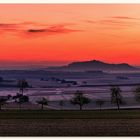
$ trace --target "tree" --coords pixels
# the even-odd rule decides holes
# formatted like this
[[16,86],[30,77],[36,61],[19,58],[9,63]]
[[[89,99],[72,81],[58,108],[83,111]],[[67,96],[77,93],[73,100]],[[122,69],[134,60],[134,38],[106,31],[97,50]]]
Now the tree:
[[18,93],[14,96],[13,95],[13,99],[15,100],[16,103],[17,101],[22,95],[23,94]]
[[43,110],[44,109],[44,105],[48,105],[48,99],[43,97],[41,100],[37,101],[36,102],[41,105],[41,109]]
[[135,87],[137,88],[134,90],[135,97],[135,100],[138,102],[140,102],[140,86],[139,87]]
[[17,86],[19,87],[20,91],[22,94],[22,96],[24,91],[28,86],[29,88],[29,86],[28,82],[24,79],[20,80],[19,79]]
[[59,103],[60,107],[61,105],[61,110],[63,110],[63,108],[64,104],[65,104],[63,100],[60,100]]
[[76,95],[72,98],[71,103],[75,105],[79,105],[80,109],[81,111],[83,107],[83,105],[90,103],[90,99],[84,96],[83,93],[84,92],[78,91],[74,94]]
[[0,110],[2,110],[2,105],[3,107],[4,103],[5,105],[8,99],[3,97],[0,97]]
[[100,112],[101,110],[102,105],[106,102],[102,99],[98,99],[96,102],[96,104],[100,106]]
[[120,108],[120,104],[123,104],[124,103],[123,98],[120,93],[121,93],[121,89],[120,88],[116,86],[117,87],[113,87],[109,90],[111,90],[111,103],[117,104],[118,111]]
[[11,97],[11,95],[7,95],[7,96],[0,97],[0,110],[2,110],[2,106],[7,103],[7,102]]
[[25,103],[29,102],[29,97],[26,95],[24,95],[20,94],[16,100],[16,103],[20,104],[19,105],[20,110],[21,109],[21,105]]

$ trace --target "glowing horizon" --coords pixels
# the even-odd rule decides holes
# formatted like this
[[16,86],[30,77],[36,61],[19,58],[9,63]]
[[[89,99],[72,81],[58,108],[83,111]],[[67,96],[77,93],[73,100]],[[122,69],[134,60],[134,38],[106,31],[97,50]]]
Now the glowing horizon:
[[127,63],[133,65],[140,65],[140,59],[139,55],[140,49],[140,42],[139,38],[140,34],[140,4],[53,4],[0,4],[0,31],[1,35],[0,42],[1,51],[0,52],[0,61],[22,61],[35,61],[64,62],[81,61],[92,60],[94,59],[110,63]]

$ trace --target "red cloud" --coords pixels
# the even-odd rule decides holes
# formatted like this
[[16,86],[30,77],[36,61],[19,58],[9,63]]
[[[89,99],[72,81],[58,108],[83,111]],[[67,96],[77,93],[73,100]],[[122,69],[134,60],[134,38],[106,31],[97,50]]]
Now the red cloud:
[[13,24],[5,23],[1,23],[0,26],[0,31],[5,33],[7,32],[11,32],[18,33],[13,35],[21,35],[26,37],[27,35],[27,37],[31,36],[36,37],[41,35],[43,36],[48,35],[52,35],[60,33],[67,33],[81,31],[79,30],[72,29],[66,26],[72,25],[73,24],[67,23],[62,24],[48,25],[35,23],[29,22],[26,22],[22,23]]

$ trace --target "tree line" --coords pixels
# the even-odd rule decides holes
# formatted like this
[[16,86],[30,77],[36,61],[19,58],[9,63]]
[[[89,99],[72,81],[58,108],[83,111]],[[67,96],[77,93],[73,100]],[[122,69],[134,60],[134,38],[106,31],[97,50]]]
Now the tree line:
[[[6,104],[8,100],[13,99],[15,103],[17,103],[19,105],[19,109],[21,109],[22,104],[29,102],[29,96],[25,95],[24,94],[24,93],[29,86],[28,82],[26,80],[22,79],[23,80],[19,80],[17,85],[19,89],[19,92],[15,95],[14,96],[8,95],[5,97],[0,97],[0,111],[2,108],[2,106]],[[111,98],[111,102],[112,104],[116,104],[117,109],[119,110],[121,105],[126,103],[123,96],[121,94],[122,91],[121,90],[118,86],[114,86],[110,88]],[[76,91],[74,94],[73,98],[70,101],[70,103],[74,105],[78,105],[79,106],[79,110],[83,110],[83,106],[90,103],[91,101],[91,99],[85,95],[82,91]],[[47,106],[49,101],[47,98],[43,97],[42,99],[36,101],[36,103],[40,105],[42,110],[44,109],[44,106]],[[137,102],[140,102],[140,87],[137,87],[134,91],[135,98]],[[99,107],[101,111],[103,105],[106,101],[103,99],[98,99],[95,102]],[[65,105],[64,99],[59,101],[59,106],[61,106],[61,111]]]

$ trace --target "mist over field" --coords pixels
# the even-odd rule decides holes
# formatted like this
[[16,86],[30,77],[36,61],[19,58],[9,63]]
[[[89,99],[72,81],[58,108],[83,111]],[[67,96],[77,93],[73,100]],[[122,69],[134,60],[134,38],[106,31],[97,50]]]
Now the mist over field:
[[[64,100],[65,104],[64,109],[79,109],[70,103],[70,101],[73,97],[76,91],[82,91],[84,94],[93,101],[87,105],[85,105],[84,109],[98,109],[96,102],[99,98],[105,101],[103,108],[113,108],[116,106],[111,104],[111,94],[110,87],[117,86],[121,88],[121,95],[124,97],[126,104],[122,105],[122,108],[133,108],[140,107],[138,103],[135,101],[134,94],[134,89],[140,85],[140,73],[139,69],[134,67],[127,64],[110,64],[104,63],[100,61],[92,60],[94,61],[89,61],[83,62],[78,63],[74,64],[74,69],[72,69],[71,64],[66,64],[67,66],[61,66],[53,67],[49,67],[37,69],[33,69],[15,70],[0,70],[0,76],[2,79],[0,82],[0,95],[3,96],[9,95],[15,96],[19,91],[17,84],[18,80],[22,79],[26,79],[29,85],[29,87],[25,90],[24,94],[29,96],[31,103],[36,104],[36,100],[40,99],[44,97],[48,98],[49,102],[49,108],[60,109],[59,101]],[[112,70],[112,66],[116,66],[114,70]],[[63,67],[63,70],[59,69]],[[96,67],[94,66],[96,63]],[[88,68],[87,66],[88,63]],[[104,69],[105,66],[105,71]]]

